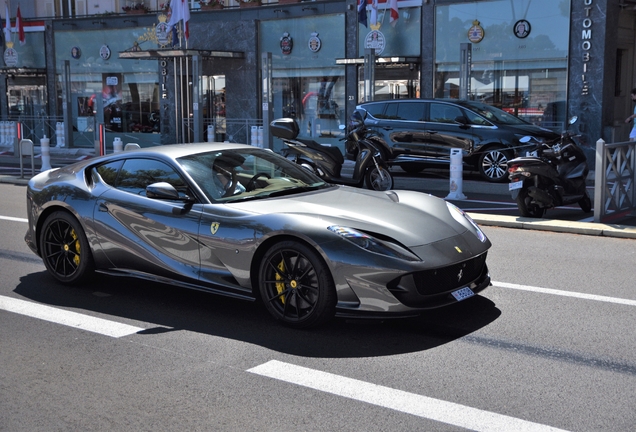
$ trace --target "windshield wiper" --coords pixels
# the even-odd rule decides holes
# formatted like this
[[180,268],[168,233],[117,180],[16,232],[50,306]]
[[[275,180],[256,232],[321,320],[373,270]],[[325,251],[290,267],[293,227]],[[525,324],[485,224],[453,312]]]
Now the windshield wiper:
[[271,197],[276,197],[312,191],[324,188],[331,186],[327,184],[321,184],[319,185],[307,186],[288,188],[270,193],[268,196]]

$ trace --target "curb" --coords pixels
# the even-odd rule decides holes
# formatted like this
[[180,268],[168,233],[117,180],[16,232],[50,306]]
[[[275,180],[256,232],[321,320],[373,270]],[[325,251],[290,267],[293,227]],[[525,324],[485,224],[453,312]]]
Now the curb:
[[468,212],[469,216],[479,225],[512,228],[536,230],[598,236],[636,239],[636,227],[624,225],[583,222],[564,221],[552,219],[539,219],[500,215],[494,215]]

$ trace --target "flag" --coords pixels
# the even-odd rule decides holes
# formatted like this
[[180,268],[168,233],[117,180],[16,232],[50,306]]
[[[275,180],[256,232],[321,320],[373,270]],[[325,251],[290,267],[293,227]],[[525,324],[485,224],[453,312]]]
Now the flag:
[[358,22],[366,27],[368,26],[367,21],[367,10],[366,12],[367,6],[367,0],[360,0],[360,4],[358,8]]
[[390,0],[390,23],[394,28],[397,23],[398,19],[399,19],[398,6],[397,0]]
[[17,10],[16,21],[16,25],[18,33],[18,37],[20,44],[21,45],[25,45],[26,41],[25,38],[24,27],[20,11],[20,7],[18,6]]
[[189,39],[189,28],[190,12],[189,5],[187,0],[171,0],[170,4],[171,16],[168,25],[173,32],[173,44],[174,46],[176,27],[179,21],[183,21],[183,31],[186,41]]
[[370,21],[370,25],[372,29],[377,26],[378,22],[377,23],[378,13],[378,0],[372,0],[371,11]]
[[5,44],[11,41],[11,28],[9,10],[8,6],[5,2],[5,25],[3,30],[5,39]]

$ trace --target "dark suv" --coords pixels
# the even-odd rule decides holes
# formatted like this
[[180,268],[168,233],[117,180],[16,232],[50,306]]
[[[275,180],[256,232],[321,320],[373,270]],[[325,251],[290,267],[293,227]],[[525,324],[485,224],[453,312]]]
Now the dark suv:
[[498,108],[479,102],[451,99],[399,99],[364,103],[358,106],[368,112],[365,122],[369,129],[381,137],[386,145],[386,159],[394,165],[398,165],[409,173],[419,172],[428,166],[448,165],[450,160],[450,150],[457,148],[462,149],[464,165],[469,169],[475,169],[487,180],[493,182],[502,182],[508,179],[506,162],[529,149],[518,141],[521,137],[529,135],[545,139],[556,139],[560,134],[527,122]]

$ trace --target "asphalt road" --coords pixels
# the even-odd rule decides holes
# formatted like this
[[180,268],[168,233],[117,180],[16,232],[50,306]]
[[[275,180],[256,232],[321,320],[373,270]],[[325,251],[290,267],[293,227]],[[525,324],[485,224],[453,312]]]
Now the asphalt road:
[[629,431],[636,423],[636,361],[634,356],[636,311],[633,264],[636,260],[636,240],[489,227],[483,228],[493,243],[488,260],[494,284],[482,294],[450,308],[433,311],[417,319],[378,322],[337,320],[318,330],[297,332],[274,323],[259,305],[147,282],[105,277],[90,286],[64,287],[48,276],[41,261],[27,249],[22,238],[26,229],[24,186],[0,185],[0,431],[94,430],[143,431],[252,431],[389,431],[522,430]]

